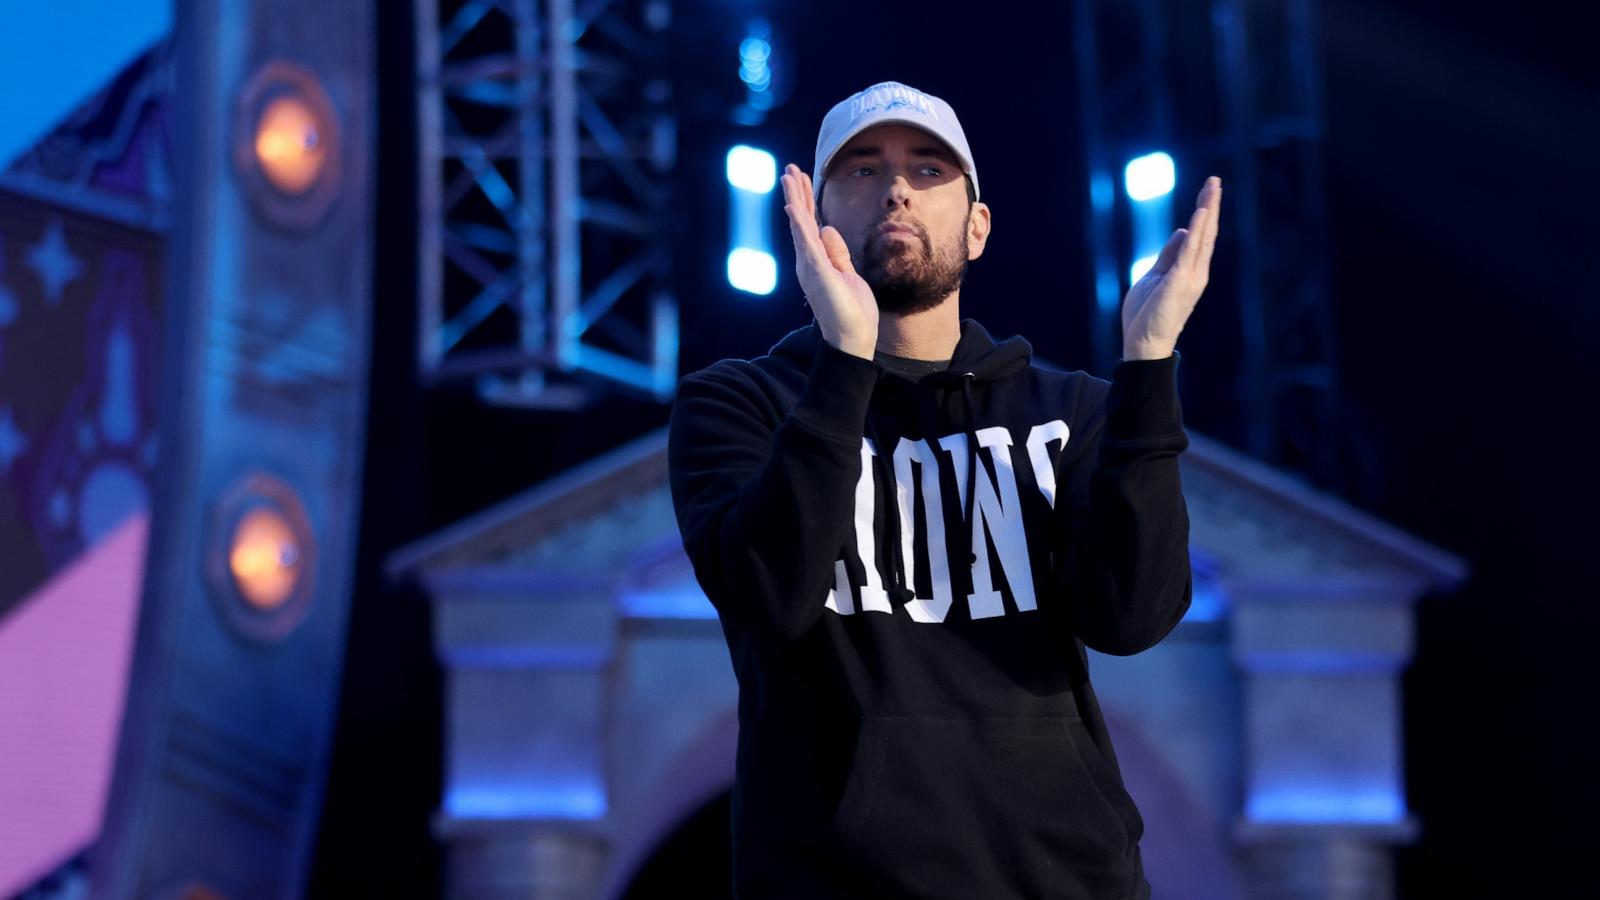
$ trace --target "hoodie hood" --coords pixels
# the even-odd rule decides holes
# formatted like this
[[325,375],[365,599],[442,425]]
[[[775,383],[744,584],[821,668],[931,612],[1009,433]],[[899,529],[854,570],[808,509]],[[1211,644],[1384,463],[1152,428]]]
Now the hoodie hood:
[[[973,544],[974,509],[979,462],[974,385],[995,382],[1026,369],[1032,358],[1031,344],[1017,334],[998,342],[974,319],[962,319],[960,324],[961,334],[947,369],[923,376],[916,384],[926,385],[940,393],[959,390],[962,398],[962,419],[956,424],[966,433],[967,459],[963,509],[965,526],[957,530],[958,558],[968,564],[958,567],[971,577],[971,564],[976,560]],[[792,331],[771,348],[770,355],[784,359],[803,371],[808,368],[823,342],[819,327],[814,323]],[[913,589],[905,583],[905,566],[897,516],[889,516],[895,532],[889,542],[893,583],[885,588],[895,606],[903,606],[916,598]],[[866,424],[867,436],[880,451],[873,456],[874,464],[881,469],[881,484],[895,484],[890,458],[892,454],[879,438],[870,414]],[[934,408],[944,410],[945,398],[939,396]],[[926,408],[917,404],[919,414]],[[900,378],[886,373],[884,377]]]

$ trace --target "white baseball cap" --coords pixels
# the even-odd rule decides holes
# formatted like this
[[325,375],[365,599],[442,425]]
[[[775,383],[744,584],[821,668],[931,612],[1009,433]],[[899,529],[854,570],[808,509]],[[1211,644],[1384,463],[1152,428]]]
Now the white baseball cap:
[[813,180],[815,199],[819,202],[828,166],[839,149],[853,137],[871,126],[886,123],[900,123],[926,130],[947,145],[957,157],[964,172],[972,182],[974,197],[978,197],[978,181],[969,146],[953,108],[944,100],[898,82],[888,81],[873,85],[836,104],[824,117],[819,131]]

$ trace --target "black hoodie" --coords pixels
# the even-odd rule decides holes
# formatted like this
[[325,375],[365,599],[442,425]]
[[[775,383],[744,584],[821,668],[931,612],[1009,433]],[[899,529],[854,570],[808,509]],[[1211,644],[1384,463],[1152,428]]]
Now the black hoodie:
[[1186,613],[1191,595],[1187,516],[1176,457],[1187,446],[1175,384],[1177,359],[1118,362],[1109,381],[1034,367],[1029,344],[1018,336],[996,344],[978,322],[966,319],[949,368],[912,381],[824,342],[815,324],[790,332],[763,358],[721,361],[681,379],[669,429],[670,483],[683,542],[700,584],[718,612],[740,688],[733,823],[734,891],[740,897],[1144,898],[1150,895],[1138,851],[1144,823],[1123,782],[1088,675],[1084,646],[1121,656],[1159,643]]

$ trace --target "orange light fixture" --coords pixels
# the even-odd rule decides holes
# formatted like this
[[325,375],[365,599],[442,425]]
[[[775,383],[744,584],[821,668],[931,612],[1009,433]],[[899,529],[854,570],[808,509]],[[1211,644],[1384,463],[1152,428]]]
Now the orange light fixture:
[[255,609],[269,611],[279,608],[292,596],[302,574],[302,553],[294,530],[282,513],[272,507],[259,507],[243,514],[234,530],[229,551],[229,569],[241,596]]
[[278,190],[291,195],[302,195],[315,185],[326,164],[327,146],[320,133],[316,115],[302,98],[292,95],[285,95],[273,99],[263,107],[256,125],[254,144],[256,158],[268,181]]

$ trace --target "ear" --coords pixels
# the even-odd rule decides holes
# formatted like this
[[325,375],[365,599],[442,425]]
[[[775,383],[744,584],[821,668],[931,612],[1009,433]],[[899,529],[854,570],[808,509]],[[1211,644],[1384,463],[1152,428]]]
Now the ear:
[[967,246],[968,260],[974,260],[980,257],[984,251],[991,229],[991,212],[985,203],[979,201],[973,203],[969,213],[967,229]]

